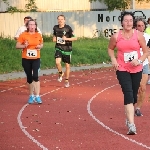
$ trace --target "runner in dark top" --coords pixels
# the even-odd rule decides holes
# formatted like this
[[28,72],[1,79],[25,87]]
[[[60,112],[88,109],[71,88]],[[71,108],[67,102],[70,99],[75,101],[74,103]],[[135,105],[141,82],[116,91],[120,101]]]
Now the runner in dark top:
[[74,41],[78,39],[74,36],[72,28],[68,25],[65,24],[65,17],[64,15],[60,15],[57,17],[58,23],[58,25],[55,25],[53,28],[53,42],[56,42],[55,49],[55,56],[56,64],[58,71],[59,75],[58,77],[58,81],[61,82],[63,77],[64,73],[62,70],[61,61],[65,63],[66,70],[65,73],[65,87],[69,87],[69,83],[70,65],[71,61],[72,45],[72,41]]

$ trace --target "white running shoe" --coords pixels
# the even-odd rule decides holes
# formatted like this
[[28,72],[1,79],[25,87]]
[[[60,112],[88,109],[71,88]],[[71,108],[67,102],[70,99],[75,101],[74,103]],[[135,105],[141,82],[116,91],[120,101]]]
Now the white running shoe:
[[149,84],[150,84],[150,80],[146,83]]
[[65,87],[68,88],[70,86],[68,81],[65,81]]
[[59,72],[58,81],[61,82],[63,77],[64,73],[60,74]]
[[136,129],[135,124],[131,123],[132,124],[128,123],[129,132],[128,130],[127,135],[133,135],[137,134],[136,131]]

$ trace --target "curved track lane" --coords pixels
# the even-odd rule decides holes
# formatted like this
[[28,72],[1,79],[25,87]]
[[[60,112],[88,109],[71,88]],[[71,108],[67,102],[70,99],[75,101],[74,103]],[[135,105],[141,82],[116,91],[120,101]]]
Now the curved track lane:
[[[142,110],[144,117],[135,117],[138,135],[132,136],[126,135],[127,129],[125,125],[125,120],[123,102],[123,96],[114,71],[111,68],[99,69],[95,69],[72,72],[70,80],[71,85],[70,88],[64,88],[63,83],[59,83],[56,81],[57,75],[41,76],[41,92],[43,103],[41,106],[36,104],[30,105],[26,104],[28,97],[25,83],[25,79],[21,79],[3,82],[1,82],[0,93],[1,100],[0,111],[1,109],[0,117],[1,121],[0,126],[1,127],[0,134],[2,138],[0,140],[0,149],[5,150],[21,149],[30,150],[36,150],[40,149],[49,150],[102,150],[114,150],[119,149],[123,150],[132,149],[139,150],[150,149],[149,139],[150,137],[149,132],[149,109],[148,94]],[[149,84],[147,87],[147,93],[150,88]]]

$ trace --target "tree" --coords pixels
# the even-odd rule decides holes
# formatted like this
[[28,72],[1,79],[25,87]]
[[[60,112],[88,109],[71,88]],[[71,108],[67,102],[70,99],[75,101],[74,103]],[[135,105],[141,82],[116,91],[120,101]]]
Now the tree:
[[[124,10],[130,8],[131,2],[131,0],[88,0],[91,2],[97,1],[102,2],[107,6],[109,11],[112,11],[116,9],[120,10]],[[146,3],[150,2],[150,0],[135,0],[139,3],[141,3],[146,2]]]
[[7,12],[12,12],[10,13],[19,12],[33,12],[37,11],[38,8],[37,7],[35,1],[37,0],[25,0],[29,2],[25,5],[25,10],[21,9],[19,9],[16,7],[10,6],[10,2],[9,4],[8,0],[0,0],[1,1],[3,1],[8,7],[7,8]]
[[28,3],[25,5],[26,11],[36,12],[38,8],[37,7],[35,1],[36,0],[28,0]]

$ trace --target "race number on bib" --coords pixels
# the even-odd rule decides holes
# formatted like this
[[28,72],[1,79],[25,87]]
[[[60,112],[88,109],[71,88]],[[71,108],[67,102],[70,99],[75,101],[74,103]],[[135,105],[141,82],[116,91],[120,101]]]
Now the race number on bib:
[[29,57],[37,57],[37,50],[35,50],[27,49],[27,51],[26,56]]
[[61,37],[57,37],[57,43],[61,44],[65,44],[65,39],[64,41]]
[[132,61],[134,59],[138,59],[138,55],[137,51],[135,51],[128,53],[124,53],[124,60],[126,63]]

